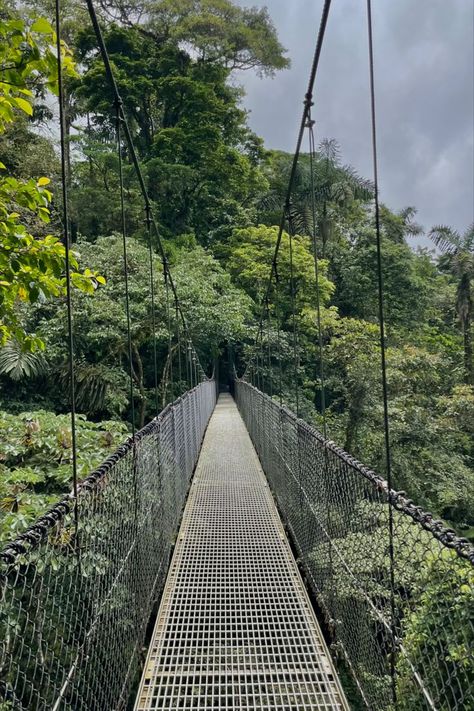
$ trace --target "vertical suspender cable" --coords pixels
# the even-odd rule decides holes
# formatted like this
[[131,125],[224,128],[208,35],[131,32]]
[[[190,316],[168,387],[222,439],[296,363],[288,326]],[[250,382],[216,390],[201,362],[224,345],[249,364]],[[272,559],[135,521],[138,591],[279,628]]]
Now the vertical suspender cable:
[[159,413],[158,375],[157,356],[157,345],[155,299],[154,268],[154,259],[151,236],[151,217],[149,204],[147,204],[145,209],[146,215],[146,222],[149,251],[150,273],[150,291],[151,305],[152,327],[153,349],[154,390],[155,396],[155,416]]
[[[173,376],[172,353],[171,317],[171,314],[169,292],[168,271],[166,261],[163,264],[163,272],[165,285],[166,299],[166,312],[168,335],[168,371],[169,375],[168,380],[170,384],[169,391],[171,395],[171,400],[173,400]],[[165,382],[165,393],[166,395],[167,385]]]
[[182,374],[182,367],[181,344],[181,332],[179,322],[179,305],[177,300],[175,297],[175,306],[176,328],[177,345],[178,357],[178,369],[179,387],[181,392]]
[[293,226],[288,207],[287,213],[288,215],[289,231],[289,250],[290,272],[290,293],[292,317],[293,341],[293,359],[295,395],[296,409],[296,414],[299,418],[299,373],[297,329],[296,316],[296,299],[294,275],[293,254]]
[[324,357],[323,339],[321,317],[321,302],[319,290],[319,273],[318,254],[316,234],[316,227],[317,223],[316,216],[315,187],[314,174],[315,144],[313,128],[314,122],[311,118],[311,113],[309,109],[308,116],[309,140],[310,170],[311,204],[312,222],[312,241],[315,272],[318,340],[319,359],[320,363],[321,405],[321,412],[323,420],[323,433],[325,440],[327,438],[326,399],[325,384]]
[[381,364],[385,450],[386,470],[388,489],[389,554],[390,562],[390,590],[392,647],[391,652],[391,683],[393,703],[397,704],[395,669],[396,644],[395,603],[394,548],[393,544],[394,536],[393,510],[390,500],[392,485],[391,450],[388,405],[388,393],[386,363],[385,322],[384,315],[384,293],[382,263],[378,171],[376,121],[374,67],[373,36],[372,9],[371,0],[367,0],[367,13],[370,92],[372,142],[374,183],[375,226],[376,232],[377,264],[378,294]]
[[271,319],[270,306],[267,300],[267,343],[268,365],[268,372],[269,394],[270,398],[273,398],[273,372],[272,368],[271,345]]
[[132,436],[135,437],[135,414],[133,388],[133,355],[131,329],[130,304],[128,272],[127,234],[126,227],[123,172],[121,130],[121,103],[117,100],[115,101],[116,117],[116,136],[118,159],[119,182],[121,217],[122,242],[124,271],[125,301],[127,332],[127,341],[129,364],[131,417],[132,421]]
[[319,258],[316,231],[317,227],[314,172],[315,166],[316,151],[313,126],[314,122],[311,116],[311,106],[312,102],[308,102],[308,116],[310,171],[311,207],[312,229],[312,242],[315,273],[317,318],[319,362],[319,371],[321,391],[321,409],[323,429],[324,445],[324,495],[326,502],[326,522],[328,541],[329,585],[329,607],[331,618],[331,632],[335,637],[336,631],[335,625],[334,590],[334,572],[332,550],[332,519],[331,515],[332,483],[329,479],[330,474],[329,468],[327,442],[328,438],[326,410],[326,393],[325,378],[323,337],[321,317],[321,302],[319,290],[320,285],[318,260]]
[[55,5],[56,40],[58,82],[58,92],[60,135],[63,228],[65,255],[66,289],[68,336],[68,352],[70,391],[71,426],[72,463],[74,506],[74,517],[76,537],[76,550],[80,562],[79,527],[78,492],[76,417],[74,346],[72,288],[70,274],[70,240],[68,198],[68,178],[66,162],[66,137],[62,59],[61,48],[61,25],[60,0],[56,0]]
[[275,268],[275,314],[277,326],[277,345],[278,369],[279,405],[282,406],[283,398],[283,394],[282,390],[283,386],[282,361],[281,346],[281,334],[280,311],[280,305],[279,300],[280,296],[279,291],[279,278],[277,266]]

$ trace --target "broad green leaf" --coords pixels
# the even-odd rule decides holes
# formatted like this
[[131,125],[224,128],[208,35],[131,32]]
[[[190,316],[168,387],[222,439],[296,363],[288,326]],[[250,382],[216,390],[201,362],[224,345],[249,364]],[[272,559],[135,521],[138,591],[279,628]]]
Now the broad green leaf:
[[16,106],[26,113],[27,115],[32,116],[33,112],[33,108],[31,104],[27,101],[26,100],[19,97],[13,97],[12,100]]
[[37,32],[41,34],[52,34],[54,30],[49,22],[45,18],[41,17],[35,21],[31,27],[32,32]]

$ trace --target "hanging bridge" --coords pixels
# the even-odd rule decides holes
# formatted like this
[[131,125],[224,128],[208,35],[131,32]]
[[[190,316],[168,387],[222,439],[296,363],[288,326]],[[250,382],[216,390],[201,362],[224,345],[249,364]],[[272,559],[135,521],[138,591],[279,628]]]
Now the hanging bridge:
[[[387,470],[385,480],[328,439],[325,417],[323,351],[318,304],[322,432],[305,422],[299,413],[297,327],[293,308],[294,413],[283,403],[281,377],[271,378],[272,369],[281,364],[280,350],[264,352],[264,327],[272,317],[270,302],[282,287],[277,267],[283,230],[288,225],[291,255],[293,233],[291,207],[292,182],[304,132],[308,130],[311,160],[314,156],[312,92],[331,1],[325,0],[287,195],[255,339],[242,376],[229,369],[230,392],[219,392],[219,383],[201,366],[163,247],[123,106],[92,1],[86,0],[114,99],[122,208],[124,274],[128,272],[121,155],[126,153],[135,169],[143,196],[151,255],[153,233],[162,258],[168,317],[174,309],[182,394],[159,413],[156,344],[153,352],[157,414],[152,421],[129,437],[99,468],[79,483],[75,466],[75,430],[73,306],[68,289],[69,362],[71,377],[71,422],[73,445],[73,490],[0,552],[0,710],[107,711],[175,709],[273,709],[281,711],[366,709],[377,711],[474,711],[473,626],[469,611],[474,591],[474,549],[391,485],[379,227],[371,16],[368,4],[375,184],[374,203],[377,233],[382,380],[384,395]],[[66,163],[64,159],[64,98],[60,83],[60,97],[65,243],[69,247]],[[131,364],[131,332],[128,285],[125,277],[125,303]],[[313,191],[313,262],[319,280]],[[153,263],[150,258],[150,295],[155,333]],[[289,297],[294,304],[295,292],[290,260]],[[56,4],[56,25],[60,35],[59,0]]]

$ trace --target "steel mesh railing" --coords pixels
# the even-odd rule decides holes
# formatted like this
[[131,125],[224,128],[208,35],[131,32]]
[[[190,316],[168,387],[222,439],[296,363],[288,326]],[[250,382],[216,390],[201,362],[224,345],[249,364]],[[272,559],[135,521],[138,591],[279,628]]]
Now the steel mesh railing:
[[79,529],[75,528],[72,497],[66,497],[0,553],[0,709],[111,711],[125,708],[142,662],[142,648],[150,615],[164,584],[172,545],[203,436],[215,403],[215,382],[209,380],[200,384],[170,405],[154,420],[123,445],[81,484],[78,499]]
[[[474,548],[400,493],[389,491],[386,482],[322,436],[313,428],[247,382],[237,380],[235,389],[237,402],[319,605],[325,616],[334,651],[345,659],[367,708],[377,711],[397,708],[406,711],[472,711],[474,707]],[[390,553],[389,506],[393,521],[393,557]]]

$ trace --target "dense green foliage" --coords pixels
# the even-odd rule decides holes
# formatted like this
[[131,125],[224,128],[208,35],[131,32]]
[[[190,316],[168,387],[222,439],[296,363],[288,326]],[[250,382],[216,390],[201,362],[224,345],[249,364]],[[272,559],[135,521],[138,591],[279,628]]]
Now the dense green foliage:
[[[288,65],[267,12],[234,7],[229,0],[103,4],[105,38],[183,305],[202,360],[209,366],[230,343],[240,370],[249,354],[275,242],[291,158],[282,152],[265,150],[262,141],[248,129],[241,91],[231,79],[235,67],[270,74]],[[472,229],[462,236],[442,226],[429,233],[443,252],[440,258],[426,250],[414,251],[406,239],[421,232],[414,207],[395,213],[381,206],[391,419],[395,484],[466,532],[474,526],[472,346]],[[4,407],[13,412],[43,408],[67,413],[68,381],[62,244],[40,226],[51,219],[52,232],[60,230],[59,212],[52,198],[57,189],[58,166],[53,145],[36,131],[49,118],[44,93],[55,88],[53,33],[47,20],[27,21],[13,18],[3,21],[3,35],[13,40],[2,61],[11,61],[19,91],[3,83],[1,158],[9,175],[2,183],[1,203],[4,207],[2,333],[5,346],[0,353],[0,375]],[[77,73],[65,44],[72,226],[75,241],[72,267],[87,263],[89,270],[74,273],[78,410],[94,420],[114,418],[130,421],[131,409],[114,112],[100,57],[86,15],[72,3],[64,4],[65,36],[79,64]],[[370,182],[342,163],[335,140],[321,143],[315,162],[316,240],[320,250],[319,281],[329,436],[383,474],[383,434],[378,359],[376,256]],[[294,293],[290,289],[289,237],[284,232],[278,266],[279,283],[271,291],[263,348],[273,354],[271,369],[264,358],[260,384],[277,391],[277,351],[280,358],[284,399],[295,408],[295,376],[298,380],[301,414],[320,425],[321,394],[314,267],[312,253],[311,180],[309,156],[300,156],[291,208],[296,235],[292,241]],[[134,172],[124,152],[132,334],[132,388],[136,425],[141,426],[154,412],[153,350],[156,345],[160,378],[158,398],[163,404],[185,387],[185,353],[172,300],[166,294],[159,258],[154,257],[155,333],[151,314],[149,258],[142,205]],[[50,3],[34,0],[32,8],[51,16]],[[292,358],[296,327],[299,355],[296,371]],[[32,351],[32,345],[45,343],[44,352]],[[32,50],[23,62],[25,49],[25,41]],[[22,250],[12,250],[20,239]]]
[[[235,68],[271,75],[289,65],[266,10],[239,8],[229,0],[133,0],[126,2],[100,2],[106,43],[191,336],[210,375],[216,359],[233,357],[240,374],[251,360],[255,330],[273,254],[292,157],[280,151],[269,151],[247,125],[242,91],[232,78]],[[61,239],[57,145],[46,134],[57,81],[53,31],[48,20],[54,11],[50,0],[29,0],[35,20],[0,12],[0,541],[12,538],[71,486],[71,448],[64,246]],[[83,9],[74,1],[63,3],[67,150],[73,247],[70,265],[73,286],[79,466],[81,479],[106,456],[134,424],[140,428],[161,407],[189,387],[188,350],[158,255],[151,256],[156,309],[152,313],[149,245],[139,187],[127,153],[123,149],[131,328],[131,364],[129,356],[114,106],[91,28]],[[295,410],[297,387],[300,414],[320,428],[322,391],[316,303],[320,301],[328,433],[330,438],[383,475],[385,470],[372,183],[341,162],[337,142],[325,139],[319,147],[314,168],[316,227],[313,235],[310,156],[300,156],[290,210],[295,236],[284,231],[277,265],[278,279],[270,291],[256,376],[258,385],[275,396],[281,386],[283,400]],[[429,231],[437,250],[414,249],[408,239],[422,232],[412,206],[395,213],[383,204],[381,214],[391,432],[394,485],[468,536],[474,533],[474,371],[472,343],[474,252],[473,226],[462,235],[442,225]],[[472,601],[462,568],[458,587],[429,565],[412,578],[400,550],[396,578],[405,595],[419,601],[408,611],[397,598],[409,656],[434,656],[443,648],[446,675],[472,642],[444,628],[436,612],[452,603],[460,631]],[[359,560],[363,574],[374,580],[387,563],[382,544],[378,561]],[[412,700],[411,674],[400,664],[399,692]],[[319,287],[314,273],[313,240],[319,248]],[[156,349],[159,382],[156,394],[153,359]],[[338,594],[356,596],[354,589],[341,589]],[[350,557],[351,540],[342,542]]]

